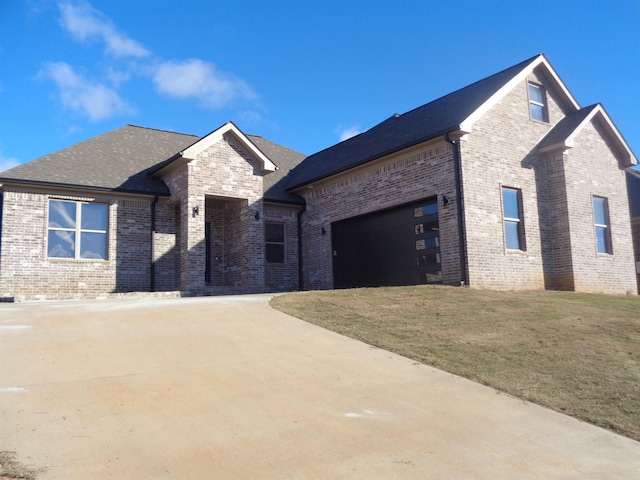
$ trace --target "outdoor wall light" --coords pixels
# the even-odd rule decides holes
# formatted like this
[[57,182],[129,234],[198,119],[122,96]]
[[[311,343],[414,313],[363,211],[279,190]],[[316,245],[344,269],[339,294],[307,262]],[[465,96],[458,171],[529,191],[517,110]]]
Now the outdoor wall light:
[[256,221],[260,219],[260,213],[258,212],[256,212],[254,217]]
[[326,235],[327,232],[325,228],[323,226],[321,229],[321,235],[324,235],[322,236]]
[[192,208],[192,217],[197,217],[195,216],[199,215],[199,206],[196,206]]
[[447,206],[449,204],[449,200],[447,196],[445,195],[443,195],[442,200],[443,206]]

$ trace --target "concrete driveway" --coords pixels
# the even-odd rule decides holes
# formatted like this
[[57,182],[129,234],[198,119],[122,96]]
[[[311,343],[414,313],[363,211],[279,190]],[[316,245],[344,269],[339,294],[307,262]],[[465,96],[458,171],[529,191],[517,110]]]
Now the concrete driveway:
[[640,479],[640,443],[620,436],[407,359],[327,331],[278,312],[269,308],[267,295],[233,297],[17,304],[0,304],[0,451],[14,451],[22,464],[43,469],[37,479],[577,479]]

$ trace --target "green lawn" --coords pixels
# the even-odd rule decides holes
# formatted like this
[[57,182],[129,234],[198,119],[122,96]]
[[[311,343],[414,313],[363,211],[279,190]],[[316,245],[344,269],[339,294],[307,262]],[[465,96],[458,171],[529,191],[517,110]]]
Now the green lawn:
[[419,286],[292,293],[276,297],[270,302],[274,308],[323,327],[487,385],[521,398],[540,404],[640,441],[640,297],[591,295],[568,292],[501,292],[437,286]]

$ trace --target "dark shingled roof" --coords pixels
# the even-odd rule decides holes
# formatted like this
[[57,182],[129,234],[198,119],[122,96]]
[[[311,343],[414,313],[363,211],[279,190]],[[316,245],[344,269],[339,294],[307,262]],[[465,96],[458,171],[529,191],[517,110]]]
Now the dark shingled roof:
[[[161,164],[198,141],[201,137],[129,125],[122,127],[71,146],[9,170],[0,174],[0,182],[50,186],[83,188],[96,190],[156,195],[170,195],[169,189],[161,179],[148,175]],[[279,167],[277,171],[267,174],[264,178],[265,199],[289,203],[304,203],[300,197],[287,193],[283,179],[290,170],[303,160],[305,156],[258,136],[247,135],[250,141]]]
[[367,131],[308,157],[292,171],[288,182],[290,191],[330,176],[358,166],[389,154],[399,151],[435,138],[457,129],[462,122],[510,80],[540,56],[538,55],[507,69],[401,115],[395,115]]
[[196,142],[200,137],[130,125],[122,127],[71,146],[9,170],[0,175],[0,182],[9,182],[67,187],[79,187],[100,190],[149,194],[170,195],[167,186],[160,180],[146,174],[155,165]]
[[274,163],[279,168],[275,172],[271,172],[264,176],[264,199],[279,202],[302,204],[305,201],[300,197],[286,192],[287,184],[285,178],[290,171],[302,161],[306,157],[304,155],[258,136],[250,135],[246,135],[252,143]]
[[565,142],[571,134],[573,134],[578,127],[584,120],[598,105],[596,104],[569,113],[553,127],[541,141],[538,145],[538,148],[543,148]]

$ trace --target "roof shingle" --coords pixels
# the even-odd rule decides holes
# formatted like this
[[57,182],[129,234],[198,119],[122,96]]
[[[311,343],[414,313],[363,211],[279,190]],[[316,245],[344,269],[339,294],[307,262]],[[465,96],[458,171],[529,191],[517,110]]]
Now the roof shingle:
[[402,150],[445,134],[458,128],[460,124],[511,79],[539,57],[539,54],[516,65],[408,112],[401,115],[396,114],[367,131],[308,157],[292,171],[288,179],[289,191],[293,190],[392,153]]
[[187,147],[199,139],[195,136],[129,125],[122,127],[71,146],[9,170],[0,175],[0,181],[71,187],[81,187],[100,190],[150,194],[168,195],[169,191],[165,183],[146,174],[153,166]]

